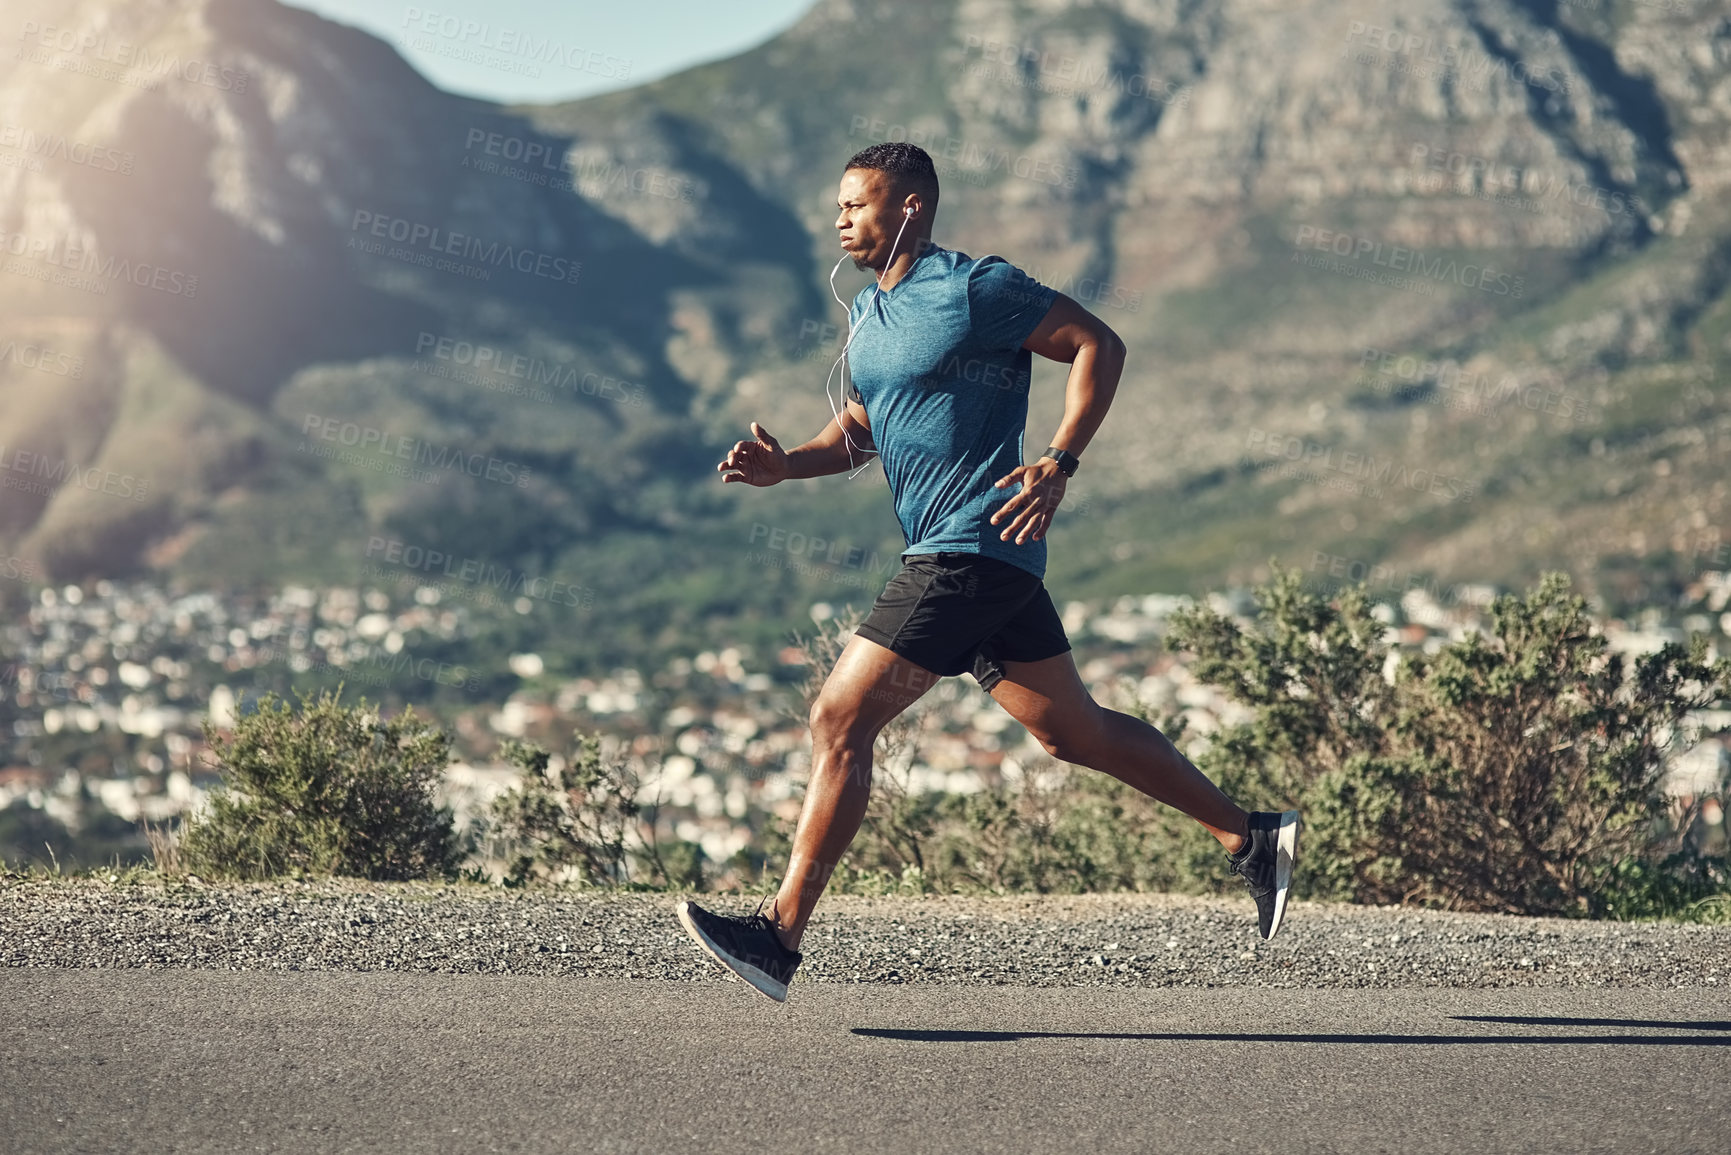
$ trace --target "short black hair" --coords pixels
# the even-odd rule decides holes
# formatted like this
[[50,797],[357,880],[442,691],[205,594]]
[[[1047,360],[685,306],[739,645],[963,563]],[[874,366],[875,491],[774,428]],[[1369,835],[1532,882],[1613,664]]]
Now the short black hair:
[[929,154],[918,145],[901,141],[892,141],[872,145],[854,154],[843,169],[866,169],[880,171],[890,175],[898,189],[918,193],[927,203],[929,209],[935,210],[939,197],[939,185],[935,166]]

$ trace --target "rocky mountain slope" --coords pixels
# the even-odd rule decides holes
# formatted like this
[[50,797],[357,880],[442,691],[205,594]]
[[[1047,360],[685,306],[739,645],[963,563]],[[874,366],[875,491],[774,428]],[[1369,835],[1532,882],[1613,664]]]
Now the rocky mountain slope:
[[[689,455],[688,386],[665,362],[668,292],[716,275],[573,195],[500,172],[499,141],[557,158],[567,147],[502,109],[438,93],[375,39],[270,2],[38,5],[0,87],[11,164],[0,171],[8,261],[0,289],[5,325],[0,440],[11,452],[0,533],[67,577],[150,565],[246,577],[321,569],[334,553],[351,569],[378,532],[503,560],[551,554],[639,516],[631,507],[655,457]],[[136,478],[119,501],[96,478]],[[54,369],[23,350],[52,349]]]
[[[713,456],[755,418],[797,441],[828,417],[821,390],[843,314],[828,297],[834,181],[847,154],[881,138],[920,140],[941,160],[940,243],[1005,255],[1105,316],[1133,350],[1123,388],[1052,541],[1052,579],[1070,594],[1215,587],[1256,577],[1271,556],[1400,583],[1415,577],[1519,583],[1554,565],[1630,597],[1689,577],[1724,552],[1728,247],[1731,243],[1731,4],[1716,2],[1114,0],[1085,7],[997,0],[821,0],[796,27],[755,51],[620,93],[559,106],[501,108],[435,91],[376,39],[264,0],[50,4],[18,9],[14,59],[0,60],[0,352],[0,444],[7,446],[0,543],[61,576],[150,568],[202,582],[354,577],[380,542],[581,575],[622,618],[665,609],[776,614],[838,587],[834,557],[804,574],[760,560],[760,526],[892,552],[900,542],[876,473],[743,494],[713,485]],[[1061,410],[1062,370],[1038,370],[1029,439],[1043,445]]]

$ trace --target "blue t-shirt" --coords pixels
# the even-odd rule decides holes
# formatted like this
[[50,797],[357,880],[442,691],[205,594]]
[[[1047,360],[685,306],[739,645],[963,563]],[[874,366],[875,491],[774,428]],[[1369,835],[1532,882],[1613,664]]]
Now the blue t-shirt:
[[849,312],[850,328],[869,309],[848,350],[849,395],[864,406],[907,545],[902,556],[943,552],[975,553],[1007,561],[1043,578],[1046,561],[1045,541],[1000,541],[1005,524],[990,525],[989,515],[1018,492],[1017,488],[994,489],[994,483],[1022,463],[1032,357],[1023,347],[1058,295],[997,256],[974,257],[933,246],[919,256],[905,278],[874,300],[875,284],[862,289]]

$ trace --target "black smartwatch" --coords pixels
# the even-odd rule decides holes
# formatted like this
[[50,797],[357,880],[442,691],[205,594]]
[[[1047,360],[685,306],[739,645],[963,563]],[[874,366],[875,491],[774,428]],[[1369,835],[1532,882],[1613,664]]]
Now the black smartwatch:
[[1079,464],[1079,458],[1065,450],[1055,447],[1048,447],[1041,456],[1053,459],[1058,465],[1060,470],[1067,478],[1074,475]]

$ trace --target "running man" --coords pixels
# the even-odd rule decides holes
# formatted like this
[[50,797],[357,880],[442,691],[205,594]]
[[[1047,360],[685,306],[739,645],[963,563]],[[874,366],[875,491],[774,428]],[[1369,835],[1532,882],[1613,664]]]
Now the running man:
[[[1080,680],[1060,618],[1043,584],[1047,532],[1081,457],[1114,399],[1126,348],[1115,332],[1068,297],[1040,284],[997,256],[974,258],[929,243],[940,189],[930,155],[913,144],[884,142],[850,158],[839,185],[838,239],[857,267],[879,274],[851,306],[846,407],[813,439],[789,451],[757,422],[718,466],[723,482],[757,486],[851,471],[878,454],[907,543],[902,565],[837,659],[810,712],[813,765],[786,872],[768,914],[727,917],[681,901],[679,920],[710,955],[767,996],[782,1002],[802,956],[797,950],[814,907],[864,819],[870,789],[874,741],[882,728],[943,677],[968,673],[1055,758],[1103,771],[1200,822],[1220,842],[1257,902],[1261,937],[1272,938],[1282,922],[1296,847],[1298,813],[1245,813],[1150,724],[1098,705]],[[1034,464],[1022,464],[1032,353],[1070,365],[1063,418],[1045,453]]]

